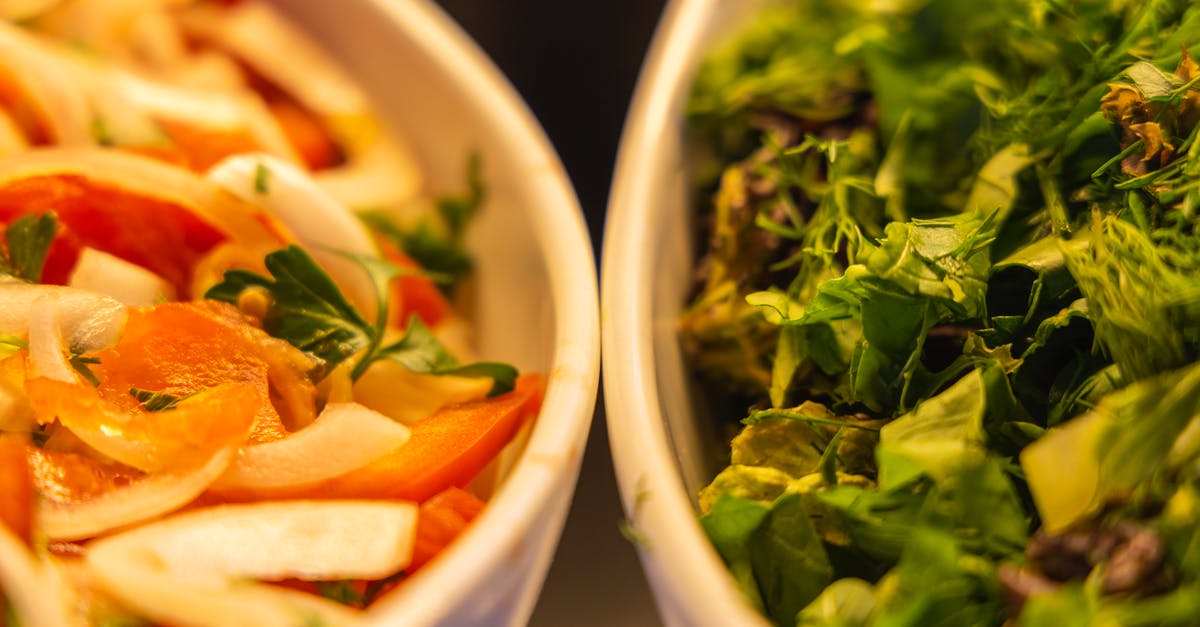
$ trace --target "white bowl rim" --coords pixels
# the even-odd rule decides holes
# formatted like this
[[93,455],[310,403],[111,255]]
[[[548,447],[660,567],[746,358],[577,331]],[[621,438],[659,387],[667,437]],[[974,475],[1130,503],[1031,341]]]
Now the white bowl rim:
[[671,623],[701,626],[766,625],[766,620],[747,603],[700,526],[671,450],[656,383],[652,330],[654,257],[662,222],[655,219],[657,208],[647,202],[652,190],[664,184],[653,164],[663,129],[678,124],[690,82],[696,43],[721,0],[673,0],[663,14],[639,81],[622,136],[605,227],[601,278],[603,378],[607,422],[613,458],[624,509],[631,524],[646,541],[638,549],[664,619]]
[[[366,616],[374,624],[432,625],[470,602],[469,593],[487,586],[487,578],[504,569],[506,560],[530,541],[523,536],[545,512],[566,480],[573,493],[575,474],[563,473],[563,467],[578,469],[594,411],[599,375],[599,330],[596,273],[591,243],[580,206],[561,162],[534,116],[499,69],[442,9],[427,1],[371,0],[381,14],[398,23],[424,50],[437,50],[432,61],[458,85],[489,106],[490,122],[509,143],[531,147],[524,155],[535,171],[525,183],[540,201],[529,205],[542,258],[546,260],[555,314],[555,346],[541,415],[555,418],[536,422],[525,451],[505,482],[477,520],[434,561],[394,593],[386,596]],[[530,607],[517,608],[516,615],[524,620],[535,597],[518,600]]]

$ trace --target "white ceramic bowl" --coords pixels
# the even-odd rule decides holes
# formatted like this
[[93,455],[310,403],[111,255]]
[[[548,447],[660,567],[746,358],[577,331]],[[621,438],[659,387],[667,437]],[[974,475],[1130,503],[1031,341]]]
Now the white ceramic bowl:
[[602,324],[605,402],[611,448],[626,515],[640,537],[639,553],[666,624],[722,627],[766,625],[766,621],[744,601],[727,570],[698,523],[694,496],[718,470],[710,464],[720,458],[719,443],[690,399],[688,379],[676,335],[678,317],[691,284],[693,265],[691,215],[693,205],[683,135],[684,109],[696,70],[711,44],[740,25],[762,0],[677,0],[668,4],[642,71],[622,138],[605,228],[602,268]]
[[457,191],[463,185],[466,156],[474,149],[482,156],[488,201],[467,236],[477,262],[477,309],[471,316],[482,357],[513,362],[524,371],[541,371],[550,377],[544,405],[523,456],[479,519],[437,559],[397,591],[381,599],[369,612],[370,623],[382,625],[522,625],[528,620],[559,537],[574,487],[593,411],[598,382],[599,355],[596,286],[592,251],[579,205],[561,164],[539,126],[513,89],[475,44],[434,3],[422,0],[344,0],[337,2],[275,0],[275,4],[341,62],[366,90],[387,124],[412,146],[434,190]]

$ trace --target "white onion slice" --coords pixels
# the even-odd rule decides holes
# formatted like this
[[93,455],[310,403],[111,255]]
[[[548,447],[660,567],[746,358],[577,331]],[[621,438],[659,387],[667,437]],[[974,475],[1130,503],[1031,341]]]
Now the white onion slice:
[[367,501],[291,501],[219,506],[187,513],[92,543],[86,559],[90,569],[113,595],[146,616],[172,625],[299,625],[306,614],[314,613],[328,624],[354,624],[362,615],[323,599],[244,581],[248,578],[275,580],[293,577],[305,579],[381,578],[405,567],[410,563],[416,528],[417,506],[410,503]]
[[41,530],[50,538],[56,540],[74,540],[85,539],[155,518],[180,508],[195,499],[225,471],[233,457],[232,449],[224,449],[199,466],[151,475],[126,487],[108,492],[90,500],[70,505],[58,505],[43,501],[37,511]]
[[[393,208],[413,215],[400,215],[401,219],[413,220],[428,209],[424,204],[415,202],[420,197],[423,181],[421,170],[415,156],[383,137],[377,137],[360,143],[366,144],[359,151],[351,144],[351,158],[345,165],[315,172],[312,176],[325,191],[347,207],[357,211],[376,209],[382,207]],[[412,207],[415,211],[403,211]]]
[[337,476],[358,468],[396,449],[408,440],[409,429],[385,416],[356,403],[328,404],[313,424],[281,440],[244,447],[214,487],[271,488],[306,485]]
[[127,316],[126,306],[108,296],[63,286],[31,284],[13,280],[0,282],[0,302],[5,303],[0,309],[0,333],[23,338],[28,337],[35,303],[40,300],[53,304],[56,312],[58,330],[68,347],[83,352],[90,352],[114,345],[124,327]]
[[44,377],[69,383],[78,383],[80,378],[68,362],[67,351],[59,321],[59,309],[57,303],[49,297],[43,297],[35,301],[31,309],[29,324],[29,348],[28,377]]
[[66,583],[54,566],[45,559],[40,560],[4,525],[0,524],[0,588],[20,625],[66,627],[84,623],[70,612],[69,592]]
[[128,306],[149,306],[165,301],[175,300],[175,289],[169,282],[149,270],[115,256],[90,247],[84,247],[81,251],[78,261],[68,280],[68,286],[76,288],[96,292],[109,296]]
[[309,251],[315,260],[326,269],[352,302],[369,318],[374,314],[376,301],[371,283],[360,265],[337,252],[376,256],[378,252],[365,226],[345,207],[319,187],[305,171],[291,164],[264,154],[231,156],[211,168],[206,175],[208,179],[245,201],[257,204],[278,218]]
[[480,399],[486,396],[493,383],[489,377],[475,378],[414,373],[399,363],[386,360],[380,360],[372,364],[353,386],[353,394],[356,401],[389,417],[404,424],[411,424],[427,417],[446,405]]
[[193,34],[210,41],[230,52],[318,115],[331,116],[362,113],[367,109],[366,98],[354,81],[319,48],[279,14],[277,10],[263,2],[248,2],[232,7],[199,6],[184,15],[184,24]]
[[38,111],[43,114],[48,132],[58,144],[87,145],[96,143],[91,131],[91,113],[85,94],[73,73],[64,71],[51,47],[40,41],[19,27],[0,21],[0,64],[13,73],[13,78]]

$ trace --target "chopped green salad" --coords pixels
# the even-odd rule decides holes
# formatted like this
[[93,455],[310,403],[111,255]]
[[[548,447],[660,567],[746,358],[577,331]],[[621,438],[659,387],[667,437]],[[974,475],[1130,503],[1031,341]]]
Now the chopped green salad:
[[1192,625],[1200,621],[1200,126],[1200,66],[1187,51],[1200,49],[1200,5],[1186,0],[794,0],[765,10],[708,57],[695,83],[687,114],[700,153],[702,252],[693,299],[681,319],[681,340],[699,379],[720,383],[742,419],[722,470],[699,495],[701,523],[747,598],[778,625]]

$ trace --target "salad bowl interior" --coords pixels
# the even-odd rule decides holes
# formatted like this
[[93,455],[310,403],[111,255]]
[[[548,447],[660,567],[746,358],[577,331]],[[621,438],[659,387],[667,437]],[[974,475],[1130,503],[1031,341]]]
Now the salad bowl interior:
[[766,625],[765,620],[743,600],[726,568],[696,520],[695,497],[719,469],[727,439],[722,440],[689,375],[677,334],[679,317],[693,283],[694,252],[692,207],[694,198],[684,123],[686,102],[698,67],[709,48],[746,22],[766,1],[689,1],[670,2],[660,22],[637,87],[621,141],[605,231],[602,270],[602,309],[605,401],[611,447],[624,506],[663,619],[669,625]]
[[482,359],[504,359],[525,372],[544,372],[549,382],[541,415],[519,460],[476,523],[422,574],[372,606],[367,619],[376,624],[433,625],[484,625],[523,624],[529,617],[558,540],[575,483],[593,410],[598,378],[598,332],[595,275],[590,245],[576,198],[558,158],[535,120],[505,79],[473,42],[434,3],[374,1],[325,3],[277,0],[274,4],[335,57],[364,88],[387,127],[410,148],[433,193],[460,190],[468,155],[479,155],[486,201],[467,234],[467,246],[476,259],[471,319],[475,346]]

